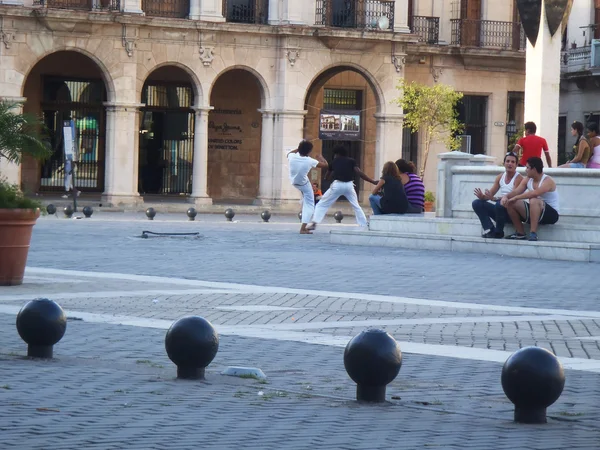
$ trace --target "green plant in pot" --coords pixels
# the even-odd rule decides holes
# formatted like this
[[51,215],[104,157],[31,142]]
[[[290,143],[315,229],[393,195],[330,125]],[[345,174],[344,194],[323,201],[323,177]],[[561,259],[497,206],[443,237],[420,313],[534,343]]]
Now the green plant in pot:
[[424,197],[425,208],[425,212],[433,212],[435,209],[435,201],[436,199],[434,194],[430,191],[426,191]]
[[[17,185],[8,183],[0,171],[0,285],[18,285],[22,283],[33,228],[40,213],[41,203],[26,197]],[[0,159],[18,164],[25,155],[40,160],[47,158],[50,154],[50,147],[41,130],[45,128],[43,123],[35,115],[20,113],[21,105],[9,102],[0,102]]]

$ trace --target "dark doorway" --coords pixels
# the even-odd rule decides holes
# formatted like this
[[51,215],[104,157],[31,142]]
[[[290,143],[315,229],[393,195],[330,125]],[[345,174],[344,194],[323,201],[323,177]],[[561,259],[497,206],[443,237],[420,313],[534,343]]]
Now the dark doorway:
[[488,96],[479,96],[465,95],[458,104],[458,120],[465,125],[463,135],[471,137],[466,139],[466,142],[470,141],[469,149],[463,148],[463,151],[467,151],[472,154],[486,154],[486,143],[485,139],[487,118],[487,112]]
[[193,103],[193,92],[191,86],[166,83],[158,83],[153,82],[145,85],[143,90],[142,101],[147,106],[141,110],[139,148],[139,172],[138,189],[141,194],[192,194],[192,177],[194,137],[194,113],[191,107]]
[[558,129],[558,139],[557,146],[558,166],[566,163],[569,158],[567,150],[567,116],[559,116]]
[[412,132],[410,128],[403,128],[402,153],[402,159],[408,161],[412,161],[416,167],[419,167],[418,162],[418,132]]
[[481,0],[461,0],[460,14],[461,22],[461,45],[466,46],[473,46],[478,47],[480,44],[481,22]]

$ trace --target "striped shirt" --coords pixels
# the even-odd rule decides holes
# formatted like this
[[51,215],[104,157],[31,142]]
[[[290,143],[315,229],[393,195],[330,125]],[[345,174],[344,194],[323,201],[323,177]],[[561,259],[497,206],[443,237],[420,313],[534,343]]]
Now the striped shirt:
[[423,182],[419,176],[412,173],[408,173],[409,178],[409,182],[404,185],[405,192],[410,203],[414,206],[418,208],[424,208],[424,202],[425,188]]

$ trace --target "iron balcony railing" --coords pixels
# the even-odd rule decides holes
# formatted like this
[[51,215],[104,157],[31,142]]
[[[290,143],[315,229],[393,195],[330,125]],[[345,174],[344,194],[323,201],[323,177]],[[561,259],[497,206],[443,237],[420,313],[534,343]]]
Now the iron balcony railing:
[[411,21],[411,32],[419,36],[419,42],[424,42],[428,44],[438,44],[439,40],[439,17],[419,16],[412,16]]
[[142,0],[142,9],[146,16],[177,18],[186,18],[189,16],[190,4],[190,0]]
[[383,0],[317,0],[316,5],[316,14],[315,23],[318,25],[346,28],[367,29],[390,31],[394,29],[394,23],[395,1]]
[[264,24],[268,23],[269,0],[223,0],[223,11],[227,22],[257,24]]
[[120,0],[34,0],[33,5],[56,9],[68,9],[91,10],[96,10],[121,11],[121,4]]
[[593,66],[592,61],[592,46],[584,46],[582,47],[572,48],[562,52],[561,57],[561,71],[564,73],[569,73],[585,71],[589,69]]
[[451,40],[451,44],[470,47],[490,48],[520,51],[526,49],[526,38],[521,23],[486,20],[452,19]]

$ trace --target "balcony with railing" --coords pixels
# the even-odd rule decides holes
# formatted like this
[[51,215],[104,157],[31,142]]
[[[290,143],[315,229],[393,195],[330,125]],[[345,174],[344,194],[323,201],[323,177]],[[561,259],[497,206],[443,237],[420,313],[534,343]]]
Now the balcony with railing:
[[322,25],[331,27],[361,29],[367,29],[387,31],[393,31],[394,27],[394,23],[395,1],[383,0],[316,0],[316,16],[315,21],[316,25]]
[[591,59],[592,53],[591,46],[584,46],[582,47],[572,48],[562,52],[561,57],[561,72],[564,74],[586,71],[590,69],[592,60]]
[[254,24],[264,24],[268,23],[269,0],[223,0],[223,13],[225,16],[227,22]]
[[190,7],[190,0],[142,0],[142,9],[146,16],[153,17],[184,18],[188,18]]
[[33,5],[54,9],[60,9],[91,10],[120,11],[121,7],[120,0],[34,0]]
[[526,49],[526,39],[521,23],[486,20],[452,19],[451,40],[451,45],[505,50],[522,51]]
[[411,31],[418,36],[418,41],[433,45],[438,44],[439,40],[439,17],[419,16],[412,16],[411,21]]

